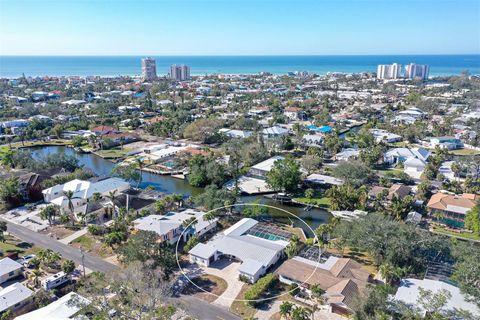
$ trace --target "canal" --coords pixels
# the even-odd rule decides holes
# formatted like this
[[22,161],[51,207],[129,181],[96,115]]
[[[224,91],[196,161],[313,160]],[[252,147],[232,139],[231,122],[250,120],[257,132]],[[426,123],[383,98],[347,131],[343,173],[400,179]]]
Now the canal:
[[[86,153],[77,153],[71,148],[60,146],[46,146],[44,147],[34,147],[30,148],[35,159],[40,159],[49,154],[63,153],[67,155],[73,155],[79,160],[79,164],[91,170],[98,176],[106,176],[110,174],[115,164],[94,154]],[[202,192],[204,188],[196,188],[189,185],[187,181],[174,178],[168,175],[159,175],[147,172],[142,172],[143,179],[140,188],[145,188],[152,185],[157,191],[168,193],[177,193],[186,196],[193,196]],[[328,222],[331,216],[327,211],[315,208],[309,211],[305,211],[302,207],[285,206],[260,196],[242,196],[240,200],[243,203],[248,203],[257,202],[278,207],[294,214],[302,219],[313,229],[324,223]],[[308,236],[312,236],[311,230],[303,223],[298,219],[296,219],[279,210],[270,209],[270,213],[275,220],[284,223],[293,223],[296,227],[301,227]]]

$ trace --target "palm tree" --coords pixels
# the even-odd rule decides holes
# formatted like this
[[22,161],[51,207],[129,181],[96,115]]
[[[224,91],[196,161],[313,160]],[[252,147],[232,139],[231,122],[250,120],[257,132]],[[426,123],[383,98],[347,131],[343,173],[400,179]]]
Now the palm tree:
[[284,301],[280,306],[280,308],[279,312],[282,317],[288,318],[291,314],[293,308],[293,304],[292,303],[288,301]]
[[139,171],[140,171],[139,180],[137,184],[137,188],[138,188],[143,179],[143,170],[142,172],[143,166],[143,160],[139,157],[135,157],[135,161]]
[[29,278],[33,283],[34,287],[38,287],[40,283],[40,278],[43,274],[43,272],[42,271],[38,269],[33,269],[35,270],[32,270],[29,276]]
[[78,199],[78,197],[74,197],[74,192],[70,190],[69,191],[65,191],[63,192],[68,201],[68,207],[70,212],[70,216],[73,226],[75,223],[74,208],[73,199]]
[[40,217],[45,220],[48,220],[50,226],[51,226],[56,217],[57,211],[57,210],[53,205],[49,205],[40,211]]
[[117,190],[112,190],[114,191],[110,191],[106,197],[112,202],[113,214],[116,218],[116,208],[115,201],[117,198],[117,194],[116,196]]

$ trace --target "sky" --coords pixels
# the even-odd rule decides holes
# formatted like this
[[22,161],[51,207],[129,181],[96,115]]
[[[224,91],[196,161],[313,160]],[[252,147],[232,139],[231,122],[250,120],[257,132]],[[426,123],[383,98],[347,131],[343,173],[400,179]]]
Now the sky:
[[0,55],[358,55],[381,54],[480,54],[480,0],[0,0]]

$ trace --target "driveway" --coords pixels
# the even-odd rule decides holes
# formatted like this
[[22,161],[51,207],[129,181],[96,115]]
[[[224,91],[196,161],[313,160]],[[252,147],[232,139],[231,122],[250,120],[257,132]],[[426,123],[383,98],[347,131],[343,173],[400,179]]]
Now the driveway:
[[240,263],[227,260],[228,259],[221,259],[216,261],[208,267],[204,267],[202,268],[205,273],[213,275],[219,277],[223,279],[227,282],[227,288],[224,293],[219,296],[213,303],[213,304],[227,308],[229,308],[238,295],[242,288],[244,283],[238,279],[238,268],[240,265]]

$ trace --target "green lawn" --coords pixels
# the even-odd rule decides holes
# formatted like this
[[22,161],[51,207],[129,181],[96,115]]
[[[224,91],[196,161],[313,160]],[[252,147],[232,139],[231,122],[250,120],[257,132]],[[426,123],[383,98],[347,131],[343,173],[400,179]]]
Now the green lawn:
[[39,253],[37,252],[41,250],[42,249],[38,247],[24,242],[17,239],[12,236],[7,236],[5,242],[0,242],[0,250],[4,255],[8,252],[17,252],[19,256],[20,256]]
[[72,241],[71,245],[77,248],[82,248],[87,252],[105,258],[112,256],[114,253],[112,249],[108,246],[104,244],[99,240],[98,240],[93,236],[89,234],[86,234]]
[[126,156],[127,150],[114,149],[111,149],[107,150],[99,150],[95,152],[95,153],[101,157],[106,159],[121,158]]
[[444,227],[439,226],[435,226],[432,228],[434,232],[450,236],[452,237],[469,239],[474,240],[480,241],[480,235],[477,234],[464,231],[459,231],[457,232],[449,230]]
[[457,150],[453,150],[449,151],[450,154],[457,155],[461,155],[459,156],[466,155],[476,155],[480,154],[480,151],[475,150],[471,149],[459,149]]
[[329,208],[331,204],[330,200],[328,197],[314,198],[308,199],[310,198],[302,197],[298,197],[300,198],[295,198],[292,200],[306,204],[318,206],[325,208]]

